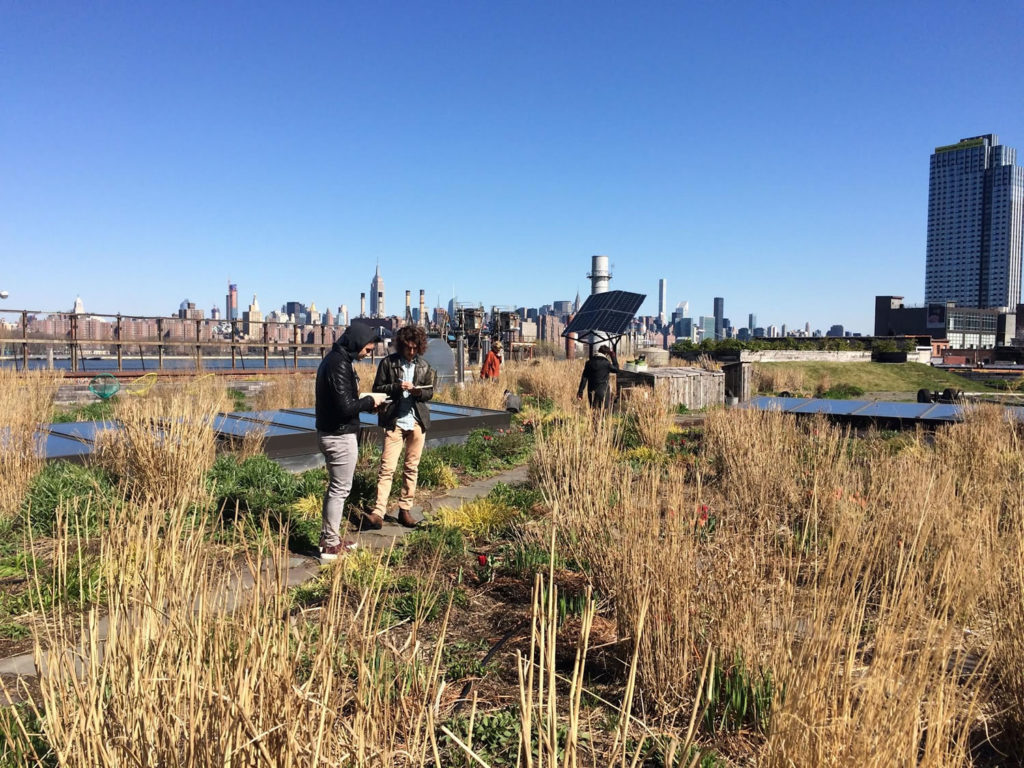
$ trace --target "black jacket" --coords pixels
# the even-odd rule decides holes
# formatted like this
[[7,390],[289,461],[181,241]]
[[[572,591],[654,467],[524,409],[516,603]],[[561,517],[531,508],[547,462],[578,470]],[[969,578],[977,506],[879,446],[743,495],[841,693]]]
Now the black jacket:
[[319,366],[316,379],[316,427],[319,432],[338,434],[358,433],[360,424],[359,412],[371,412],[374,408],[374,399],[368,396],[359,399],[359,378],[353,366],[357,354],[366,344],[380,338],[373,329],[367,326],[357,324],[349,327],[343,335],[334,344]]
[[[402,355],[395,352],[382,360],[377,370],[373,387],[373,391],[387,394],[391,400],[379,414],[379,426],[388,430],[394,428],[397,418],[399,402],[402,397]],[[430,425],[430,412],[426,402],[433,398],[433,388],[436,384],[436,373],[421,356],[417,356],[414,361],[413,385],[419,387],[428,385],[432,388],[419,395],[409,394],[413,400],[414,414],[424,432],[428,430]]]
[[594,355],[585,364],[579,385],[577,396],[581,398],[585,387],[589,388],[591,394],[598,393],[604,394],[608,391],[610,373],[618,373],[618,370],[608,358],[603,355]]

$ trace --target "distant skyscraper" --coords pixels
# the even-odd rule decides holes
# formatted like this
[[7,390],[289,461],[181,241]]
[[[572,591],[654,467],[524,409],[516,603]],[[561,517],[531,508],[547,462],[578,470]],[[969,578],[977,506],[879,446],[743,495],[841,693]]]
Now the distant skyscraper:
[[376,269],[375,275],[371,281],[370,288],[370,317],[381,317],[385,316],[385,305],[384,282],[380,274],[379,263]]
[[757,324],[757,317],[755,313],[750,313],[748,316],[748,329],[752,334]]
[[724,298],[720,297],[715,297],[713,301],[714,317],[714,327],[715,339],[719,340],[724,337],[723,333],[724,327]]
[[287,315],[293,317],[295,322],[299,324],[305,324],[309,322],[309,315],[307,307],[303,303],[295,301],[290,301],[284,305],[283,310]]
[[666,323],[667,291],[666,279],[659,279],[659,295],[658,316],[659,324],[663,327]]
[[263,320],[262,313],[259,306],[256,294],[254,294],[252,301],[247,310],[243,314],[242,332],[247,336],[252,337],[258,337],[262,332],[262,324]]
[[1016,165],[1016,149],[999,145],[997,135],[988,134],[961,140],[958,144],[937,147],[930,160],[925,289],[925,303],[953,302],[968,307],[1015,307],[1021,297],[1021,269],[1024,252],[1024,167]]
[[238,293],[237,284],[228,283],[228,292],[226,296],[226,304],[225,321],[235,321],[239,319],[238,302]]
[[715,329],[715,317],[700,316],[699,321],[699,327],[701,330],[702,339],[714,339]]

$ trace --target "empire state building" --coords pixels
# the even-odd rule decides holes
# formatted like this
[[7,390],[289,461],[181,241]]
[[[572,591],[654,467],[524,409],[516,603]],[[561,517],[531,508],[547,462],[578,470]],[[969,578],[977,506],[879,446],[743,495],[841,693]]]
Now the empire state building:
[[380,274],[379,264],[378,263],[375,275],[371,281],[370,290],[370,317],[381,317],[385,316],[385,293],[384,282]]

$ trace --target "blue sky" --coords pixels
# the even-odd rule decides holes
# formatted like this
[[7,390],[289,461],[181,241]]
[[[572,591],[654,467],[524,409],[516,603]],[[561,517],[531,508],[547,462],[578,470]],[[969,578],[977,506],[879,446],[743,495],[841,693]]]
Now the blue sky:
[[356,308],[380,260],[390,311],[401,311],[405,290],[426,289],[429,304],[450,299],[531,306],[587,294],[591,254],[608,254],[613,265],[612,287],[648,294],[642,313],[656,313],[658,277],[667,278],[669,306],[688,299],[692,315],[711,314],[713,296],[725,296],[726,315],[739,325],[754,311],[761,323],[871,331],[874,295],[893,293],[918,303],[923,296],[928,159],[933,147],[989,131],[1024,152],[1024,102],[1020,99],[1024,5],[998,0],[983,5],[937,2],[443,2],[0,2],[0,287],[11,294],[0,308],[65,309],[81,294],[88,311],[167,315],[187,296],[205,309],[223,304],[228,278],[237,283],[243,305],[256,293],[265,312],[290,300]]

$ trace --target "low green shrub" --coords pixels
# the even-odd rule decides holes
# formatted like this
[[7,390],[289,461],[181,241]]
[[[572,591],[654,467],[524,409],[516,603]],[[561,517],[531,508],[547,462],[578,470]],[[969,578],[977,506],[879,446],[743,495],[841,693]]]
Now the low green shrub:
[[71,530],[86,533],[95,532],[112,507],[120,503],[121,497],[114,480],[108,473],[96,466],[86,466],[64,461],[53,461],[47,463],[32,481],[22,506],[35,534],[46,536],[52,535],[58,506],[64,504],[69,514],[68,521]]
[[229,517],[234,516],[236,508],[239,515],[248,515],[260,519],[265,513],[271,517],[272,522],[278,522],[287,515],[286,508],[301,497],[299,480],[265,455],[257,455],[240,462],[233,454],[224,454],[217,459],[208,476],[216,507]]
[[493,501],[516,509],[523,513],[529,513],[539,504],[543,502],[543,493],[538,489],[526,483],[514,484],[499,482],[491,490],[488,494],[488,498]]
[[113,419],[114,409],[114,398],[106,400],[98,400],[86,404],[55,408],[51,416],[52,423],[61,423],[87,421],[108,421]]
[[419,466],[418,485],[424,488],[444,490],[457,487],[458,479],[452,467],[433,451],[425,451],[421,458]]
[[850,399],[864,395],[864,390],[859,386],[848,384],[836,384],[821,394],[820,397],[830,399]]
[[412,531],[402,541],[405,559],[424,561],[432,561],[435,557],[444,560],[449,560],[464,557],[468,551],[465,537],[462,531],[457,528],[453,528],[437,525],[429,525]]
[[464,444],[450,444],[433,449],[433,454],[441,460],[455,468],[459,468],[471,475],[487,475],[524,462],[530,454],[533,444],[533,433],[522,427],[513,427],[508,430],[496,430],[482,429],[471,432]]

